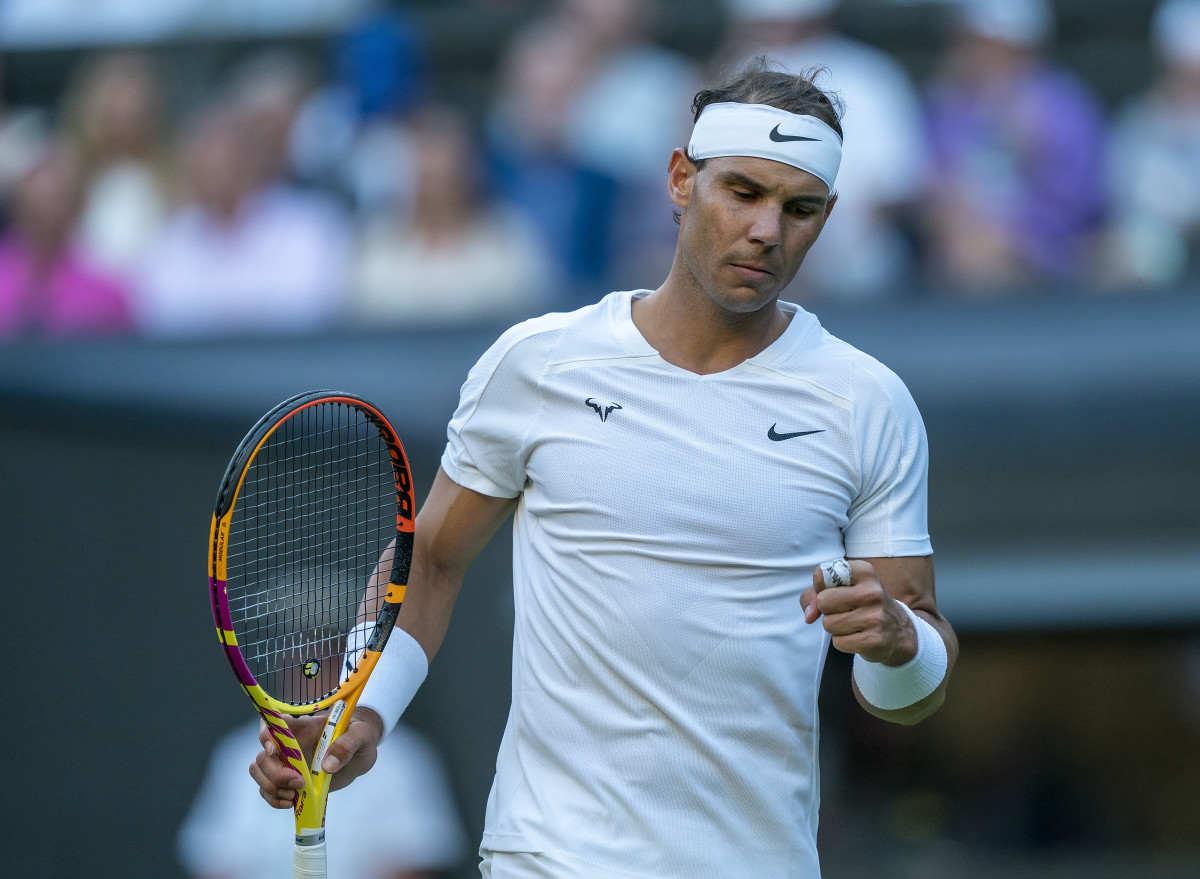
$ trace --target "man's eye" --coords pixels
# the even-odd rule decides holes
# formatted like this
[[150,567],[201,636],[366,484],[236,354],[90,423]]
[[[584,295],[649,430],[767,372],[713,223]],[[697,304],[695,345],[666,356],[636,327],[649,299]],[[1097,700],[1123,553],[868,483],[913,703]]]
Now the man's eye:
[[748,192],[744,191],[734,190],[734,196],[742,200],[750,200],[754,197],[753,193]]

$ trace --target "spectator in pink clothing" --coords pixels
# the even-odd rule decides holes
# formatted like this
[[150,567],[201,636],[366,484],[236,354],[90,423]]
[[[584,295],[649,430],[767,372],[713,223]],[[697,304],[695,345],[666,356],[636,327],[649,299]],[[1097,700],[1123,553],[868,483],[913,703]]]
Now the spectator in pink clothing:
[[133,324],[121,284],[92,265],[72,240],[80,203],[80,181],[77,167],[65,149],[57,145],[47,147],[30,169],[17,181],[12,196],[10,225],[0,242],[0,338],[27,335],[57,336],[103,334],[129,330]]

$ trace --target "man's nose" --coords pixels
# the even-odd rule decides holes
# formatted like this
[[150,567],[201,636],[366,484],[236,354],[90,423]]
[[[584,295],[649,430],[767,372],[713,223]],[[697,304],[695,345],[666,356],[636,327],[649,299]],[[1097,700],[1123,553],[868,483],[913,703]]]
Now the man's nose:
[[780,211],[774,206],[763,204],[755,213],[754,219],[747,236],[753,241],[764,246],[775,246],[780,243],[782,226]]

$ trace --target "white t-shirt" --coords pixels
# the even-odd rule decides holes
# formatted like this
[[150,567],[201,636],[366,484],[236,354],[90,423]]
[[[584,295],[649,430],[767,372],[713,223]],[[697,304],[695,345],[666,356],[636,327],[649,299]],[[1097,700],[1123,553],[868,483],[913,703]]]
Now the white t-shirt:
[[578,877],[817,877],[818,741],[817,694],[829,640],[820,624],[806,625],[798,601],[815,565],[838,556],[917,556],[931,553],[926,524],[927,447],[919,413],[901,381],[882,365],[823,331],[815,317],[797,307],[785,333],[761,354],[721,374],[697,375],[667,363],[646,342],[631,320],[631,300],[640,293],[616,293],[574,313],[548,315],[513,327],[480,359],[464,385],[441,465],[456,483],[491,496],[521,496],[514,523],[515,625],[512,702],[487,811],[483,850],[549,853],[578,867]]

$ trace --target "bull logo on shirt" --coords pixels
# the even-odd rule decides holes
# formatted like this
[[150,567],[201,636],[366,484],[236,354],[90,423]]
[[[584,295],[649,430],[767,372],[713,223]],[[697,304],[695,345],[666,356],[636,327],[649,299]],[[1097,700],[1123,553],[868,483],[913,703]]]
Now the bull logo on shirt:
[[606,422],[608,417],[613,411],[623,409],[620,405],[615,402],[611,402],[607,405],[603,405],[597,402],[595,398],[589,397],[584,401],[586,405],[590,406],[600,417],[602,422]]

